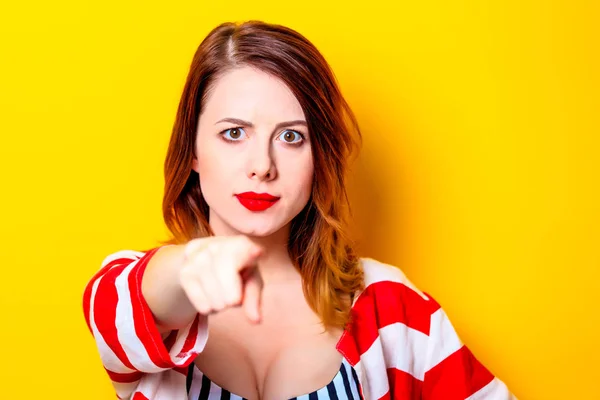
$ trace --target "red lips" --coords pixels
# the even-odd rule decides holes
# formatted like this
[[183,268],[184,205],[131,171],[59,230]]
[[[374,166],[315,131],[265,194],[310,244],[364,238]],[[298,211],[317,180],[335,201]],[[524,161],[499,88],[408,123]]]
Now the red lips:
[[236,196],[242,205],[248,209],[252,211],[263,211],[269,208],[276,203],[279,199],[279,197],[273,196],[267,193],[243,192],[245,193],[236,194]]
[[279,199],[279,197],[273,196],[267,193],[243,192],[245,193],[242,193],[236,195],[236,196],[250,199],[261,200],[270,201],[274,201]]

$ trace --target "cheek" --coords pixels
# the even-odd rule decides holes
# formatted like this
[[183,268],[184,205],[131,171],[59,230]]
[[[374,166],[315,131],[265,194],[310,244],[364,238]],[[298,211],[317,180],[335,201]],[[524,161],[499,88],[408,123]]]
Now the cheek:
[[201,189],[203,194],[207,199],[219,194],[224,189],[225,183],[230,181],[227,176],[228,169],[222,157],[217,157],[217,152],[205,147],[203,150],[197,152],[198,156],[198,162],[197,164]]
[[[303,163],[299,163],[293,166],[289,172],[291,177],[292,176],[296,178],[289,181],[295,182],[296,187],[296,191],[299,196],[302,200],[306,200],[306,198],[310,197],[314,175],[314,170],[312,160]],[[302,165],[302,167],[298,166]]]
[[198,141],[196,149],[196,153],[198,156],[198,171],[202,178],[202,175],[208,179],[214,180],[219,178],[219,174],[227,173],[227,168],[224,168],[228,158],[226,154],[212,141],[207,138],[203,138]]
[[305,191],[310,192],[311,190],[314,177],[314,170],[311,164],[311,167],[306,170],[302,178],[303,180],[303,186]]

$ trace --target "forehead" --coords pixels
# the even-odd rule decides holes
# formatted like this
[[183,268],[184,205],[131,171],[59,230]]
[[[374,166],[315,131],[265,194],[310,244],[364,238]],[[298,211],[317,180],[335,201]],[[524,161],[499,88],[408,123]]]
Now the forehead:
[[240,67],[229,71],[218,77],[213,83],[203,108],[203,115],[217,118],[228,117],[255,119],[265,118],[274,119],[304,119],[304,114],[300,104],[290,89],[281,79],[251,67]]

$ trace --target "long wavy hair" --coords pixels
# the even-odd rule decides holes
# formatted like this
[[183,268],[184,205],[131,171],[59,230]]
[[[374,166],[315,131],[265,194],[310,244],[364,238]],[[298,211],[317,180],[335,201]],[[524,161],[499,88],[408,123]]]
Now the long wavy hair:
[[362,143],[361,133],[355,116],[342,95],[330,66],[314,45],[298,32],[284,26],[257,21],[248,21],[240,24],[224,23],[214,28],[200,44],[193,58],[179,104],[164,166],[165,184],[163,202],[163,218],[173,237],[163,244],[183,244],[195,238],[213,236],[208,220],[209,208],[200,190],[199,175],[192,169],[198,120],[212,83],[221,75],[233,68],[251,66],[278,78],[287,84],[299,102],[305,114],[310,134],[315,174],[310,199],[306,206],[291,222],[288,250],[292,261],[301,274],[304,294],[308,304],[319,316],[325,328],[334,327],[343,328],[350,320],[350,312],[353,296],[364,288],[363,273],[349,233],[350,207],[346,189],[347,172]]

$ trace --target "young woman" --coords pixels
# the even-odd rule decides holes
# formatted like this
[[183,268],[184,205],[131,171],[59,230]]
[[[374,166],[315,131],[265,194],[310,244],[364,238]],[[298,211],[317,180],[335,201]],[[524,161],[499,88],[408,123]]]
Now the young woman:
[[345,183],[348,166],[360,147],[360,132],[352,112],[341,93],[326,61],[314,46],[297,32],[282,26],[253,21],[237,25],[228,22],[217,27],[202,41],[193,59],[178,110],[165,164],[164,219],[173,236],[172,240],[148,251],[122,251],[109,255],[85,289],[84,300],[85,317],[118,398],[161,400],[238,398],[276,400],[301,397],[307,399],[514,399],[503,383],[492,375],[461,342],[440,306],[430,296],[416,289],[399,269],[370,258],[358,258],[348,235],[349,209]]

